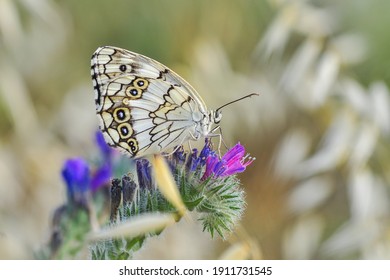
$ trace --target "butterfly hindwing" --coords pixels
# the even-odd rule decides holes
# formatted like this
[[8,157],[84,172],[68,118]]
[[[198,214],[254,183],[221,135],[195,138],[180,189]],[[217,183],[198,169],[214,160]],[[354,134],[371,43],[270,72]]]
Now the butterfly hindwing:
[[104,135],[107,142],[112,146],[119,148],[134,157],[138,157],[147,154],[153,154],[160,153],[166,149],[179,145],[193,133],[195,124],[192,118],[192,112],[197,108],[197,104],[182,88],[174,86],[163,80],[136,77],[136,76],[127,75],[116,78],[109,82],[103,88],[101,109],[97,112],[100,119],[100,127]]

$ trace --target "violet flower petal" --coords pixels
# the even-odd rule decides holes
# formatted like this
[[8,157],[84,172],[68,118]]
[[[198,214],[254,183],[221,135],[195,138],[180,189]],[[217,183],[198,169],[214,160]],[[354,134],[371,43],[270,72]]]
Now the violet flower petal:
[[112,177],[112,169],[110,165],[108,164],[106,164],[97,169],[92,178],[91,183],[91,187],[90,185],[91,191],[95,191],[99,189],[101,187],[109,183]]
[[106,142],[102,133],[103,132],[97,131],[95,135],[95,140],[100,150],[104,157],[104,160],[110,162],[114,151],[114,149],[109,146]]
[[215,155],[209,155],[206,161],[206,169],[204,174],[202,180],[211,176],[213,174],[215,178],[228,176],[236,174],[244,171],[248,165],[252,163],[254,159],[250,158],[246,160],[248,156],[244,156],[245,152],[245,148],[239,143],[232,147],[219,161]]
[[204,175],[202,176],[202,180],[204,180],[211,176],[214,173],[215,167],[219,162],[217,155],[213,154],[211,154],[206,160],[206,167]]
[[67,196],[70,201],[77,201],[80,203],[89,187],[90,179],[90,171],[88,163],[84,159],[80,158],[73,158],[65,161],[62,171],[62,176],[67,186]]
[[243,146],[239,143],[236,144],[236,145],[226,152],[226,154],[221,158],[227,162],[234,161],[235,161],[242,158],[244,156],[245,150]]

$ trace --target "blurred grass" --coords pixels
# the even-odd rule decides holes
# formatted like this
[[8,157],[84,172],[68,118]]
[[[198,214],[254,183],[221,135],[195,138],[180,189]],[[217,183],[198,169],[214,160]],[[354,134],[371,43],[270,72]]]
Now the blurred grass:
[[[288,95],[283,95],[279,82],[290,59],[306,38],[312,36],[321,42],[321,53],[326,49],[326,43],[344,32],[356,32],[366,40],[368,52],[363,61],[353,65],[342,64],[338,76],[347,75],[366,87],[379,79],[389,85],[390,38],[387,34],[389,2],[384,0],[334,1],[289,1],[293,3],[307,2],[315,8],[325,7],[334,20],[328,26],[338,25],[329,36],[315,36],[293,31],[288,40],[283,55],[257,58],[256,54],[267,30],[288,1],[227,1],[223,0],[207,1],[154,0],[142,1],[45,0],[34,6],[23,0],[2,2],[3,13],[12,10],[0,22],[0,70],[3,74],[0,89],[0,173],[2,180],[0,187],[0,244],[8,244],[0,252],[0,258],[32,258],[32,250],[46,240],[51,213],[64,198],[60,172],[62,162],[65,158],[76,155],[89,156],[93,153],[92,134],[97,126],[94,109],[92,83],[90,79],[90,56],[97,47],[103,45],[114,45],[147,55],[176,70],[196,87],[210,108],[252,91],[259,91],[263,94],[258,99],[225,110],[222,126],[229,144],[240,140],[257,160],[242,176],[247,195],[248,208],[243,221],[245,228],[260,242],[264,258],[285,258],[295,253],[284,253],[287,249],[283,242],[300,222],[315,214],[324,225],[320,238],[323,242],[335,233],[336,229],[352,217],[348,194],[348,168],[341,163],[323,174],[329,177],[335,191],[317,208],[300,214],[289,212],[287,205],[291,194],[299,183],[296,178],[284,178],[276,173],[273,166],[281,141],[290,130],[301,129],[306,131],[311,144],[308,154],[314,155],[334,117],[345,108],[331,97],[319,108],[307,110],[290,100]],[[373,255],[362,245],[362,252],[346,252],[333,258],[361,258]],[[328,258],[321,251],[320,243],[310,258]],[[227,244],[220,244],[208,258],[216,258]],[[388,179],[380,172],[380,177],[388,190]],[[380,159],[380,165],[388,166],[388,159]],[[384,138],[384,147],[389,142]],[[387,224],[382,232],[388,231]]]

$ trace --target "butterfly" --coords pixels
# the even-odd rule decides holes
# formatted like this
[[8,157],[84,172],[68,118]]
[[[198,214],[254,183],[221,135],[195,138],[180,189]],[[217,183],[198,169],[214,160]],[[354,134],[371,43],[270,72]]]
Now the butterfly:
[[202,137],[216,136],[212,133],[214,125],[218,125],[222,117],[220,109],[231,102],[215,110],[208,110],[204,102],[200,96],[190,84],[172,70],[160,63],[146,56],[117,47],[105,46],[97,49],[91,57],[91,73],[95,95],[96,112],[99,119],[99,126],[107,143],[134,158],[165,152],[182,144],[187,140],[197,140]]

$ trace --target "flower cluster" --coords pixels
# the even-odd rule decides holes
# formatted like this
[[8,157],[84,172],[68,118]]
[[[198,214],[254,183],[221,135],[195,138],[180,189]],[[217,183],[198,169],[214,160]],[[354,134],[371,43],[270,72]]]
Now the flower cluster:
[[103,138],[103,136],[100,132],[96,134],[96,143],[99,148],[101,157],[100,163],[93,169],[90,166],[85,159],[78,157],[66,160],[62,169],[62,176],[66,184],[68,200],[70,203],[81,204],[85,204],[89,192],[95,192],[101,187],[109,184],[113,173],[113,166],[112,164],[114,155],[116,152],[107,145]]
[[252,163],[255,159],[248,156],[250,155],[245,155],[245,150],[243,146],[239,143],[232,148],[220,159],[218,157],[214,152],[210,152],[206,157],[206,169],[202,179],[205,179],[211,176],[218,177],[224,177],[233,175],[245,171],[246,167]]
[[[220,158],[213,149],[211,141],[206,138],[204,146],[200,152],[195,148],[190,152],[186,152],[182,146],[177,148],[172,154],[166,157],[177,186],[181,195],[185,205],[190,211],[194,210],[201,214],[200,219],[203,223],[204,230],[208,230],[213,237],[215,231],[223,238],[232,231],[236,221],[240,219],[242,213],[245,207],[244,194],[243,190],[239,187],[240,183],[238,179],[235,175],[245,170],[255,159],[245,154],[245,148],[239,143],[229,150]],[[148,197],[150,193],[157,193],[152,175],[150,163],[146,159],[141,159],[137,161],[137,173],[139,188],[141,193],[140,200],[143,196]],[[139,209],[137,213],[143,213],[141,212],[176,210],[169,208],[168,203],[163,203],[163,198],[156,199],[158,205],[146,202],[134,201],[133,205],[141,205],[142,209]],[[133,206],[133,210],[138,208]],[[130,211],[126,211],[129,213],[135,213]]]
[[205,141],[205,145],[198,155],[198,149],[193,149],[191,154],[188,156],[180,146],[173,154],[170,159],[172,169],[179,164],[186,162],[185,163],[187,170],[194,172],[196,170],[205,166],[205,169],[202,178],[203,181],[211,176],[215,178],[230,176],[243,172],[255,159],[249,156],[249,154],[245,155],[245,148],[239,143],[237,144],[229,150],[220,158],[212,148],[210,140],[206,138]]
[[[95,209],[94,214],[98,214],[97,221],[109,214],[110,219],[105,224],[112,226],[118,225],[125,222],[131,218],[144,213],[175,213],[176,210],[157,188],[151,163],[145,158],[133,160],[117,152],[108,146],[100,132],[96,136],[96,142],[99,149],[99,158],[89,164],[84,158],[73,158],[65,161],[62,171],[62,175],[67,187],[68,203],[57,210],[53,224],[52,244],[55,239],[57,255],[60,247],[66,247],[66,240],[75,239],[73,227],[78,229],[77,238],[83,235],[78,231],[84,230],[86,235],[90,228],[85,226],[85,216],[91,224],[90,209]],[[186,208],[199,213],[204,230],[208,231],[213,236],[215,232],[223,238],[232,231],[236,221],[240,218],[245,206],[244,193],[235,174],[242,172],[252,163],[254,159],[245,154],[245,148],[239,143],[230,149],[220,158],[213,149],[211,141],[206,138],[204,147],[199,152],[196,148],[187,153],[182,146],[177,148],[173,153],[165,157]],[[103,243],[91,249],[93,258],[111,258],[132,257],[130,252],[140,248],[145,237],[136,239],[125,239],[109,243]],[[123,248],[127,248],[124,253]]]
[[62,176],[66,184],[68,201],[71,204],[76,204],[85,205],[87,202],[88,196],[110,186],[112,178],[116,176],[120,176],[131,166],[130,159],[121,154],[114,149],[107,145],[101,132],[97,132],[95,135],[95,141],[99,151],[98,158],[89,163],[84,159],[80,157],[71,158],[66,160],[62,169]]

